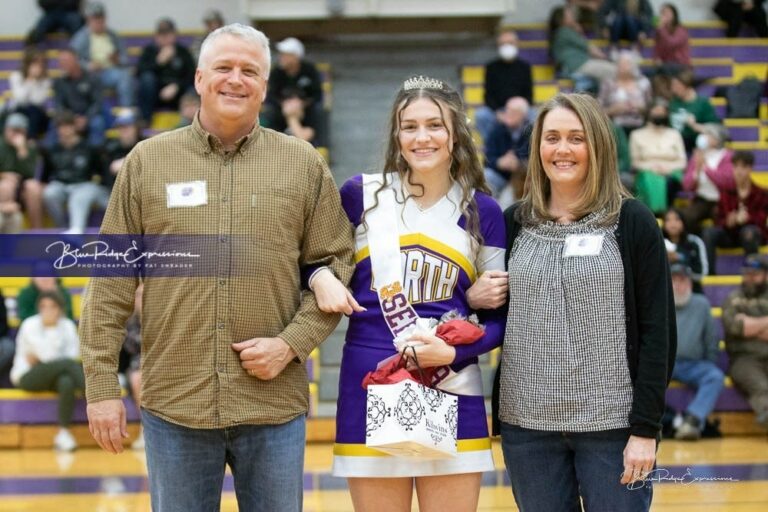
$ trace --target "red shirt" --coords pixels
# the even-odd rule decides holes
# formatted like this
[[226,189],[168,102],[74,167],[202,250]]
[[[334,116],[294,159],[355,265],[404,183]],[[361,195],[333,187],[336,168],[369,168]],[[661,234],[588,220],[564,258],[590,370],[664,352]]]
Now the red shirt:
[[665,63],[676,63],[687,66],[690,65],[690,52],[688,32],[684,27],[678,25],[674,32],[669,32],[664,28],[660,28],[656,30],[656,37],[654,55],[655,57]]
[[717,216],[716,221],[717,225],[730,230],[734,230],[739,228],[729,228],[726,224],[726,219],[729,213],[737,211],[742,203],[748,212],[748,220],[746,224],[750,224],[755,225],[760,228],[764,237],[768,237],[768,226],[766,226],[766,220],[768,216],[768,192],[754,184],[752,184],[749,194],[745,200],[740,199],[736,190],[721,191]]

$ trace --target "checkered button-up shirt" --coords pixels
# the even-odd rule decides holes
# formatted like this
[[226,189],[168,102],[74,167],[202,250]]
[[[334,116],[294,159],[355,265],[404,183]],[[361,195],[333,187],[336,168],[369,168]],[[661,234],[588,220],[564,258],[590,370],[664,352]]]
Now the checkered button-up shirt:
[[[228,153],[216,138],[204,131],[196,118],[193,125],[145,140],[129,154],[117,180],[101,229],[102,233],[180,235],[210,235],[206,252],[214,256],[208,272],[200,277],[149,277],[144,286],[142,325],[143,407],[167,420],[193,428],[221,428],[238,424],[280,424],[308,411],[308,385],[304,361],[312,350],[330,334],[340,318],[320,312],[311,293],[301,291],[300,267],[328,265],[345,284],[352,274],[352,229],[341,206],[338,191],[325,162],[308,143],[257,126]],[[137,279],[124,277],[93,278],[86,293],[80,329],[88,402],[120,397],[117,363],[126,320],[131,312]],[[281,337],[299,356],[277,377],[267,382],[247,375],[232,344],[252,337]],[[205,205],[169,208],[167,184],[205,181]]]

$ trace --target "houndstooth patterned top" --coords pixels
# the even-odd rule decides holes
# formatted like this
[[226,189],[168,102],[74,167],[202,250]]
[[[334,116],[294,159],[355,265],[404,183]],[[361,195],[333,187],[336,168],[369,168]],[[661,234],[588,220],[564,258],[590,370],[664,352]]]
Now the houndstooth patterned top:
[[[632,384],[627,363],[623,265],[615,233],[616,226],[600,226],[605,213],[596,212],[568,225],[546,222],[522,229],[514,244],[509,263],[510,304],[501,363],[500,420],[506,423],[535,430],[586,432],[628,427],[632,400]],[[565,250],[566,239],[583,235],[603,235],[599,254],[588,256],[568,256]]]

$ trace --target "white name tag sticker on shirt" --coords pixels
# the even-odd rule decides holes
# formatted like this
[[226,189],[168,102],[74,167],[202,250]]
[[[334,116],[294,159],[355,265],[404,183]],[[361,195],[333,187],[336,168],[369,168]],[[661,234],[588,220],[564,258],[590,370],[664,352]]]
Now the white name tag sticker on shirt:
[[565,246],[563,254],[563,257],[596,256],[600,254],[602,247],[604,235],[567,235],[565,242]]
[[172,183],[166,184],[167,198],[167,208],[186,207],[193,207],[207,204],[207,181],[193,181],[191,182]]

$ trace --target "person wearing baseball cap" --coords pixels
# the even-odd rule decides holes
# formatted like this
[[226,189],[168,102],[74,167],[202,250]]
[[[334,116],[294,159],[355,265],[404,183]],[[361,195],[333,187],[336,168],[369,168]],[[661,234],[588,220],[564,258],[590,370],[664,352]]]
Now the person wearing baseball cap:
[[768,258],[764,255],[753,254],[746,257],[742,267],[742,286],[730,294],[723,305],[722,314],[726,345],[730,362],[730,374],[733,381],[746,397],[754,411],[756,422],[764,427],[768,428],[768,287],[766,283],[768,276]]
[[682,424],[676,429],[675,438],[682,440],[698,440],[707,418],[712,411],[724,385],[724,374],[716,364],[718,355],[718,338],[711,312],[711,305],[704,295],[693,292],[693,272],[686,264],[674,263],[670,268],[675,302],[678,340],[676,358],[672,378],[695,389],[695,396],[685,409]]
[[5,121],[4,128],[0,142],[0,211],[3,215],[3,230],[17,231],[21,214],[21,205],[16,201],[20,191],[21,200],[26,210],[31,228],[41,228],[43,215],[42,199],[43,187],[42,183],[35,178],[35,173],[40,157],[38,149],[34,141],[28,137],[29,121],[24,114],[16,112],[8,115]]
[[278,52],[278,64],[270,76],[266,104],[261,116],[262,124],[278,131],[288,133],[318,145],[323,145],[323,137],[318,132],[322,124],[323,112],[323,98],[321,77],[314,64],[305,59],[305,48],[302,42],[294,37],[287,37],[275,45]]

